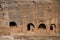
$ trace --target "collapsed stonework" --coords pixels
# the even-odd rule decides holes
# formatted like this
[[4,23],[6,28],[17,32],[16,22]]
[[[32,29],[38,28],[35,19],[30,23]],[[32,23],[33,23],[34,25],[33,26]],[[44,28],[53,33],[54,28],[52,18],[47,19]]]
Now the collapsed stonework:
[[[9,1],[5,0],[2,0],[4,1],[0,1],[0,7],[1,5],[0,10],[0,34],[9,34],[22,33],[32,33],[32,32],[36,34],[38,34],[42,35],[40,34],[45,35],[43,34],[48,35],[53,35],[60,34],[60,30],[59,32],[60,28],[59,30],[60,26],[59,28],[60,24],[60,20],[59,22],[60,19],[60,15],[59,17],[60,13],[59,15],[60,11],[59,12],[60,8],[60,3],[59,5],[60,1],[58,0],[59,1],[54,0],[56,1],[52,0],[51,2],[51,0],[49,1],[45,0],[47,1],[41,0],[37,0],[39,1],[33,0],[28,1],[26,0],[27,1],[21,0],[16,1],[16,0],[11,1],[7,0]],[[6,33],[6,31],[7,31],[7,32]]]

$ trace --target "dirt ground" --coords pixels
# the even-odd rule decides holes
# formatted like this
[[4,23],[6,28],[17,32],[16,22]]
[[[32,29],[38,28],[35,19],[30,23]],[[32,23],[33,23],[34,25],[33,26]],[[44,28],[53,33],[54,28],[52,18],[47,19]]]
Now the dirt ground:
[[13,36],[12,35],[10,36],[0,36],[0,40],[60,40],[60,36],[15,36],[17,35]]

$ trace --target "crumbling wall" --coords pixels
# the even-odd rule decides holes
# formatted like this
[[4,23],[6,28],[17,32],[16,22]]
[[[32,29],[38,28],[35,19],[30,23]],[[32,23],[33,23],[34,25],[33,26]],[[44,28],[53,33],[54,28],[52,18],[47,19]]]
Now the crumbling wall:
[[[6,3],[2,5],[4,9],[3,12],[7,14],[2,14],[2,15],[0,14],[1,15],[1,18],[0,18],[2,22],[5,23],[7,27],[11,30],[9,32],[10,32],[10,34],[21,33],[23,32],[23,33],[29,33],[29,32],[32,33],[33,32],[33,33],[37,33],[37,34],[46,34],[46,35],[49,35],[49,34],[54,34],[59,32],[59,25],[58,24],[59,24],[59,9],[58,9],[59,8],[59,4],[57,2],[59,1],[56,2],[56,1],[52,1],[50,0],[48,1],[46,0],[46,1],[43,1],[43,0],[38,0],[37,2],[36,0],[33,1],[33,0],[30,1],[17,1],[15,0],[15,1],[12,1],[12,2],[10,1],[10,2],[9,1],[8,2],[6,1]],[[29,25],[30,30],[28,30],[28,28],[27,28],[29,23],[32,23],[31,25]],[[12,22],[12,24],[15,24],[11,26],[10,22]],[[3,15],[6,15],[3,17]],[[5,20],[5,21],[2,21],[2,20]],[[32,26],[32,24],[35,26]],[[44,25],[41,25],[41,24],[44,24]],[[38,26],[41,25],[41,27]],[[50,27],[53,27],[50,29]],[[51,24],[53,24],[52,26]],[[44,27],[46,27],[45,29]],[[7,23],[7,24],[6,24]],[[44,25],[45,25],[45,26]],[[5,30],[5,29],[4,30]]]

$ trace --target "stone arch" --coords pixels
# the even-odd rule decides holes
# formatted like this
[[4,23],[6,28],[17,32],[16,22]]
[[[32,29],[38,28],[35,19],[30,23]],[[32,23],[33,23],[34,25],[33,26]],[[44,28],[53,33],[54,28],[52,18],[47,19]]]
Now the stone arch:
[[14,26],[18,27],[17,26],[16,22],[12,21],[13,22],[9,22],[9,26],[11,27]]
[[40,28],[46,29],[46,25],[43,23],[39,24],[38,30]]
[[55,27],[56,29],[56,25],[55,24],[51,24],[50,26],[50,30],[54,30]]
[[27,26],[27,30],[30,31],[31,27],[31,26],[35,28],[34,24],[33,23],[29,23]]

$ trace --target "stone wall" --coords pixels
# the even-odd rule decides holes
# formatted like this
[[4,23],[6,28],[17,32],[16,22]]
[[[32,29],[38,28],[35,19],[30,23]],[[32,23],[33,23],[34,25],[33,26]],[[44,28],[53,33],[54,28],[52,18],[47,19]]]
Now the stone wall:
[[[46,0],[46,1],[44,1],[42,0],[42,1],[41,0],[40,1],[38,0],[37,2],[36,0],[33,1],[33,0],[30,1],[16,1],[17,0],[10,2],[8,1],[8,2],[7,1],[5,3],[2,3],[2,8],[4,9],[0,11],[3,12],[3,13],[0,13],[1,16],[0,16],[1,17],[0,20],[2,20],[3,23],[5,23],[5,26],[3,26],[4,28],[6,26],[9,27],[9,30],[8,30],[10,32],[10,34],[15,34],[15,33],[34,33],[34,34],[42,34],[42,35],[45,34],[46,35],[54,34],[55,35],[57,33],[59,34],[60,31],[59,31],[59,24],[60,22],[59,22],[59,14],[60,12],[59,12],[59,2],[58,1],[51,1],[51,0],[48,1]],[[4,17],[2,15],[6,15]],[[4,12],[5,14],[3,14]],[[29,26],[32,25],[32,26]],[[6,20],[4,21],[4,20]],[[28,25],[28,24],[30,24]],[[41,25],[39,26],[39,25]],[[47,27],[45,28],[45,27]],[[57,2],[58,2],[58,3]],[[2,15],[1,15],[2,14]],[[13,25],[12,25],[13,24]],[[12,25],[12,26],[11,26]],[[2,27],[2,26],[1,26]],[[29,28],[29,29],[28,28]],[[5,30],[5,29],[4,29]],[[9,30],[10,30],[10,31]],[[4,32],[3,32],[4,33]]]

